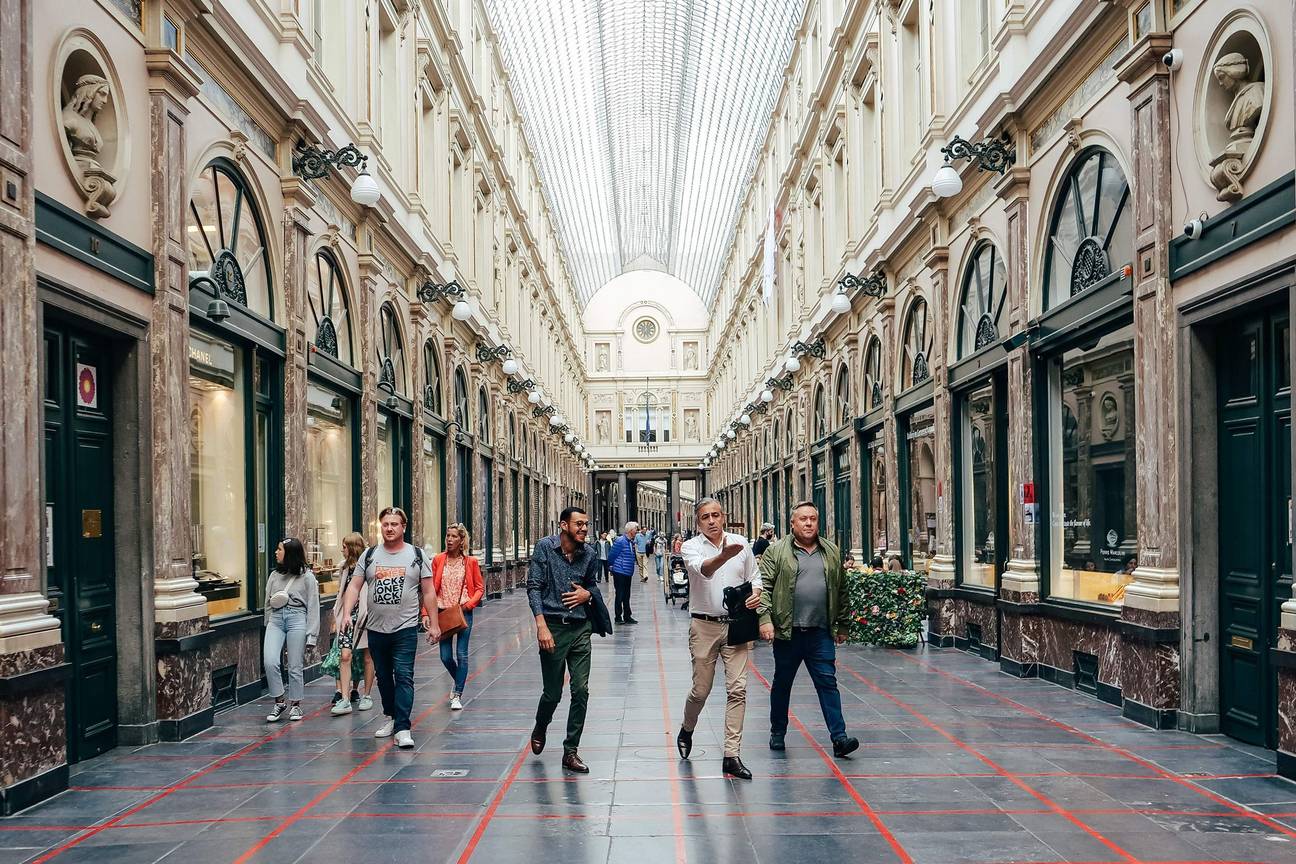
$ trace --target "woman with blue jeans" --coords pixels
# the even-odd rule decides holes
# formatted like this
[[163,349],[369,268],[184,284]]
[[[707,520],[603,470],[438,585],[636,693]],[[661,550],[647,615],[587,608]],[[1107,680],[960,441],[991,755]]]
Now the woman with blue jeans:
[[432,570],[438,610],[450,609],[457,604],[462,610],[467,627],[454,636],[443,638],[439,644],[441,661],[454,681],[449,705],[455,711],[463,709],[461,699],[468,676],[468,661],[469,641],[473,623],[473,611],[480,603],[484,594],[484,584],[477,559],[466,554],[469,544],[469,537],[466,526],[456,522],[447,529],[445,551],[432,558]]
[[[266,719],[270,722],[278,722],[287,711],[289,721],[300,721],[303,717],[300,705],[304,692],[304,670],[305,648],[316,644],[319,627],[319,593],[317,581],[312,571],[306,566],[303,546],[298,539],[286,538],[276,548],[277,567],[267,578],[265,598],[263,660],[270,693],[275,698],[275,704]],[[292,707],[286,703],[281,661],[286,648],[289,681],[287,695]]]

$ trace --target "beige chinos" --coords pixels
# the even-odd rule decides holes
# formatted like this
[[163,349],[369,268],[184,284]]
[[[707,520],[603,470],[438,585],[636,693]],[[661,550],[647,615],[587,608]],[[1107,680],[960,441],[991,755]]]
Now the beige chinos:
[[746,709],[746,689],[747,667],[751,643],[734,646],[727,645],[728,624],[694,618],[690,620],[689,642],[693,671],[692,687],[686,702],[682,727],[690,732],[695,729],[702,709],[712,689],[718,659],[724,663],[726,695],[724,753],[725,758],[739,756]]

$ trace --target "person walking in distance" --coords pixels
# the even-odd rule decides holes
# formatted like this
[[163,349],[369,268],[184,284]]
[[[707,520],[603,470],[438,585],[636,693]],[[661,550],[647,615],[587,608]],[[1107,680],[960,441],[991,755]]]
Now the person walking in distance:
[[638,532],[634,538],[637,567],[642,582],[647,582],[648,578],[647,563],[647,558],[650,548],[652,530]]
[[623,534],[616,539],[609,554],[609,568],[612,574],[614,589],[614,614],[615,624],[634,624],[638,622],[631,616],[630,597],[633,576],[636,566],[635,538],[639,528],[637,522],[628,522],[625,527]]
[[597,551],[586,540],[589,518],[581,508],[567,507],[560,515],[558,534],[540,539],[532,555],[527,580],[528,601],[536,623],[543,687],[530,740],[531,751],[538,756],[545,749],[547,728],[561,699],[564,677],[570,677],[570,702],[562,765],[564,769],[583,774],[590,771],[578,754],[588,702],[588,684],[591,660],[591,600],[599,596]]
[[758,608],[761,639],[773,642],[775,673],[771,688],[770,720],[771,724],[770,749],[778,751],[784,750],[791,690],[798,668],[804,662],[812,679],[831,738],[835,757],[844,757],[858,748],[858,739],[847,737],[835,667],[835,647],[845,641],[850,624],[850,610],[839,548],[819,535],[819,513],[815,504],[807,501],[797,504],[791,512],[791,534],[770,545],[758,564],[763,588]]
[[655,560],[655,568],[659,581],[664,578],[664,561],[667,545],[667,538],[659,531],[654,533],[652,544],[653,555]]
[[[341,628],[341,615],[335,615],[334,626],[338,636],[340,652],[339,673],[336,682],[335,701],[330,713],[334,716],[350,714],[354,708],[364,712],[373,708],[372,693],[375,681],[375,675],[364,623],[367,607],[367,594],[362,592],[354,610],[348,628]],[[344,558],[338,596],[344,596],[351,580],[356,565],[367,546],[364,537],[356,532],[351,532],[342,539]],[[360,694],[351,682],[353,651],[364,651],[364,693]]]
[[467,627],[457,634],[440,640],[440,659],[454,681],[449,706],[452,711],[462,710],[462,696],[468,675],[469,641],[473,625],[473,610],[480,604],[484,594],[484,582],[477,558],[466,554],[470,547],[468,531],[462,523],[454,523],[447,530],[444,552],[437,554],[431,562],[438,610],[450,609],[455,605],[460,605]]
[[377,738],[395,737],[397,747],[413,748],[410,716],[413,703],[413,673],[421,614],[428,618],[428,640],[435,644],[440,635],[436,611],[434,579],[421,548],[404,542],[407,516],[400,508],[386,507],[379,514],[382,543],[367,550],[358,563],[342,604],[342,626],[350,628],[350,614],[363,588],[369,587],[367,629],[383,710],[388,719],[373,735]]
[[[265,598],[263,658],[269,690],[275,701],[266,721],[279,722],[286,710],[289,721],[300,721],[303,717],[300,704],[304,694],[304,656],[306,647],[315,645],[319,628],[319,596],[318,583],[313,573],[306,565],[304,549],[299,539],[287,538],[279,543],[275,552],[277,565],[267,578]],[[286,654],[289,682],[287,696],[291,706],[286,703],[280,655]]]
[[[725,589],[755,582],[757,575],[756,560],[744,538],[725,532],[725,514],[720,503],[715,498],[703,497],[695,506],[695,519],[703,532],[682,545],[682,553],[690,580],[690,613],[689,646],[693,668],[692,687],[685,704],[683,721],[676,742],[681,756],[687,760],[692,750],[693,732],[712,687],[717,661],[723,662],[726,688],[725,731],[722,769],[725,774],[750,780],[752,775],[739,756],[745,719],[747,666],[751,644],[728,645],[728,615],[724,600]],[[760,585],[753,584],[752,594],[745,603],[749,609],[756,609],[760,600]]]
[[751,547],[754,555],[758,558],[762,556],[773,540],[775,529],[772,523],[767,522],[762,524],[758,535]]
[[599,535],[598,546],[601,569],[601,577],[603,582],[608,582],[610,577],[609,560],[609,554],[613,543],[609,537],[609,532],[604,532]]

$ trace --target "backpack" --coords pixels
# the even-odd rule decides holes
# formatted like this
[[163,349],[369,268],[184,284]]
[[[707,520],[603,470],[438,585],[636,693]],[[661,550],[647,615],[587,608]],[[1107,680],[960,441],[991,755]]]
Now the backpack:
[[[366,551],[364,559],[364,573],[367,581],[368,576],[368,571],[371,565],[376,550],[376,546],[371,546]],[[422,548],[414,544],[409,544],[414,548],[415,556],[415,564],[418,570],[422,571],[424,564],[424,557]]]

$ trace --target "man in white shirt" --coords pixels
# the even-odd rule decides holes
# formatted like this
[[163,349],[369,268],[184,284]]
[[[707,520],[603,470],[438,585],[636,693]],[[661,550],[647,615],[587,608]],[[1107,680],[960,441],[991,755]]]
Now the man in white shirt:
[[752,775],[739,756],[745,714],[746,670],[751,644],[728,645],[728,616],[724,601],[724,589],[752,582],[753,590],[745,605],[752,610],[759,604],[760,590],[756,561],[744,537],[725,532],[726,516],[717,499],[707,497],[699,500],[695,508],[695,519],[702,532],[684,543],[681,551],[690,579],[690,623],[689,644],[693,668],[692,688],[687,699],[677,744],[681,757],[687,759],[691,751],[693,730],[712,687],[717,660],[724,663],[727,699],[726,704],[723,773],[743,779],[751,779]]

